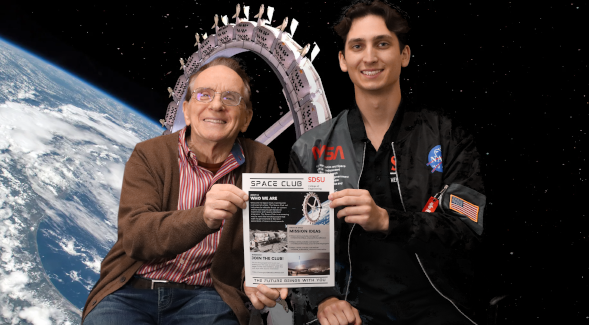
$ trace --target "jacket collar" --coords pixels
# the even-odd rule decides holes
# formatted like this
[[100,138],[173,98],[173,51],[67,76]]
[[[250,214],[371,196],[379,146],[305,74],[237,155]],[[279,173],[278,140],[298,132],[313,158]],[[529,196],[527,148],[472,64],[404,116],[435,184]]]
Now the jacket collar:
[[[368,140],[364,123],[359,109],[356,103],[354,101],[354,105],[350,110],[348,114],[348,125],[351,137],[353,142],[367,142]],[[390,143],[398,140],[402,126],[404,126],[405,111],[407,110],[407,101],[403,93],[399,106],[392,122],[383,139],[383,143]]]
[[403,108],[403,115],[402,122],[395,140],[396,143],[401,142],[407,138],[415,129],[417,125],[422,123],[422,107],[416,104],[415,103],[410,96],[403,92],[402,93],[402,102],[404,102]]

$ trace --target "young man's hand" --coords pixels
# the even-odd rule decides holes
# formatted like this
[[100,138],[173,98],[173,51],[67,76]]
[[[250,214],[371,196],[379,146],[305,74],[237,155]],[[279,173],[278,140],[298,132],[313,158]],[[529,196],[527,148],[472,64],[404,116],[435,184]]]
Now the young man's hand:
[[275,307],[277,298],[285,299],[288,294],[288,288],[270,288],[263,284],[260,284],[256,287],[250,287],[246,286],[244,281],[244,290],[246,294],[249,298],[255,308],[259,310],[264,308],[266,306],[271,307]]
[[370,194],[367,190],[359,189],[346,189],[329,195],[331,208],[344,207],[337,214],[337,218],[344,218],[345,222],[350,223],[355,223],[361,226],[367,231],[378,231],[387,234],[389,225],[389,217],[387,211],[377,206]]
[[319,304],[317,318],[321,325],[359,325],[362,323],[357,309],[352,306],[346,301],[333,297],[332,297],[325,300]]

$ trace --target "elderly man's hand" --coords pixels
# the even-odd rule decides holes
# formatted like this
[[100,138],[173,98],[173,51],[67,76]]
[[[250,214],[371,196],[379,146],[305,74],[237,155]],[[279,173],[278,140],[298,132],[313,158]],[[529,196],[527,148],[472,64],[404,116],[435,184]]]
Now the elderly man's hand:
[[246,286],[244,281],[244,290],[246,294],[249,298],[255,308],[259,310],[264,308],[266,306],[271,307],[275,307],[277,298],[285,299],[288,294],[288,288],[270,288],[264,284],[260,284],[256,287],[250,287]]
[[206,195],[206,200],[204,206],[204,220],[208,227],[212,229],[216,229],[220,227],[223,220],[232,218],[235,213],[240,209],[246,208],[246,202],[248,199],[248,194],[232,184],[214,184]]

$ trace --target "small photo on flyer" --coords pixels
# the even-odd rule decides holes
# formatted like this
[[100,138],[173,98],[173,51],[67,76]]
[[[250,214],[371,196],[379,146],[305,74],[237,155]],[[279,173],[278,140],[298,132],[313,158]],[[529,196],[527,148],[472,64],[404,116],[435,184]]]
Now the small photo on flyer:
[[253,230],[253,229],[249,231],[250,237],[250,252],[262,252],[279,253],[286,252],[288,247],[287,234],[286,230]]
[[330,273],[330,265],[329,252],[324,253],[291,253],[287,254],[288,258],[288,276],[327,275]]

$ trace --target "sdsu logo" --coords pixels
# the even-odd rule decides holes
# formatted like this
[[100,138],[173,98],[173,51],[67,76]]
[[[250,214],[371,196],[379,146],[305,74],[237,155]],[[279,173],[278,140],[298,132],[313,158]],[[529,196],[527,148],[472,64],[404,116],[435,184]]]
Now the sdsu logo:
[[312,152],[315,160],[319,159],[320,158],[324,155],[325,155],[325,160],[335,160],[339,154],[342,160],[345,159],[343,150],[341,146],[333,147],[327,147],[324,145],[319,148],[315,146],[312,148]]
[[431,149],[428,155],[428,161],[427,166],[431,167],[432,168],[431,173],[432,173],[436,172],[434,171],[443,172],[442,157],[441,149],[441,145],[437,145]]

